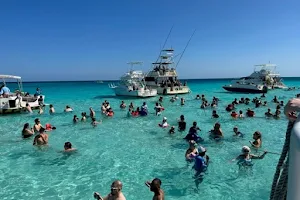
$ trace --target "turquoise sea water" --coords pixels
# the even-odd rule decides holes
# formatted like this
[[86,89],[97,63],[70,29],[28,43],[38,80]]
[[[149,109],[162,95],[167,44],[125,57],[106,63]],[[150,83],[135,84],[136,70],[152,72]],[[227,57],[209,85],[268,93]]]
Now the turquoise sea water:
[[[60,82],[38,83],[24,83],[24,90],[34,93],[36,87],[40,87],[46,96],[46,102],[54,105],[57,113],[53,115],[48,114],[48,106],[43,115],[33,114],[10,115],[0,116],[0,188],[0,199],[93,199],[93,192],[98,191],[103,195],[109,193],[111,182],[115,179],[120,179],[123,183],[123,191],[128,200],[151,199],[153,194],[144,185],[145,181],[157,177],[162,180],[162,187],[165,191],[166,199],[179,200],[201,199],[262,200],[268,199],[274,172],[279,156],[274,154],[267,154],[264,160],[256,160],[251,172],[239,172],[237,165],[228,161],[239,155],[241,147],[249,144],[248,141],[252,139],[252,134],[257,130],[261,131],[263,139],[263,148],[273,152],[280,152],[283,144],[287,122],[283,116],[278,120],[264,118],[264,114],[269,106],[275,112],[275,104],[270,102],[274,95],[285,102],[299,92],[299,90],[291,91],[274,90],[267,94],[268,106],[255,109],[257,117],[240,120],[233,120],[225,110],[225,106],[235,98],[246,97],[252,98],[260,95],[234,94],[226,92],[220,87],[230,81],[227,80],[192,80],[188,82],[193,93],[182,96],[186,99],[186,105],[180,106],[180,101],[173,103],[169,102],[170,97],[165,95],[163,105],[166,109],[161,116],[155,116],[153,108],[158,97],[147,99],[132,99],[115,97],[112,90],[108,88],[106,83],[100,84],[93,82]],[[202,144],[207,150],[212,162],[209,167],[204,180],[197,191],[193,178],[194,172],[185,161],[184,154],[189,145],[182,139],[186,133],[177,132],[171,136],[167,134],[168,130],[159,128],[157,124],[161,122],[163,116],[167,117],[170,124],[174,125],[181,114],[185,115],[188,128],[196,121],[202,130],[199,134],[206,139]],[[28,122],[32,125],[36,116],[41,119],[42,124],[50,123],[58,129],[49,133],[49,147],[43,150],[38,149],[32,145],[32,139],[21,139],[21,131],[24,123]],[[126,117],[127,112],[119,109],[120,100],[125,100],[128,106],[131,101],[137,106],[141,106],[143,101],[147,101],[151,113],[148,117],[130,118]],[[194,99],[197,94],[205,94],[209,101],[215,96],[221,99],[217,110],[220,116],[219,120],[211,119],[211,109],[200,110],[200,102]],[[88,112],[90,105],[97,111],[96,118],[104,122],[93,129],[89,122],[76,124],[72,123],[73,114],[79,115],[84,111]],[[225,137],[223,142],[217,143],[208,139],[208,132],[218,120],[221,124]],[[113,118],[105,118],[100,113],[100,104],[107,99],[116,113]],[[79,152],[71,155],[65,155],[59,152],[66,141],[71,141],[73,145]],[[245,135],[244,139],[234,139],[232,129],[236,124]],[[285,79],[287,86],[300,86],[300,79]],[[66,104],[74,108],[74,113],[62,113]],[[245,111],[248,107],[255,108],[252,103],[248,106],[239,104],[238,109]]]

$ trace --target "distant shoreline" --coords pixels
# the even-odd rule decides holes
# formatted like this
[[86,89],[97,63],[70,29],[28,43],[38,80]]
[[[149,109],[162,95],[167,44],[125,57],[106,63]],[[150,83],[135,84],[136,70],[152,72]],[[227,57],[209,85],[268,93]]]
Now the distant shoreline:
[[[103,81],[103,83],[109,82],[113,82],[120,81],[117,79],[113,79],[115,80],[66,80],[54,81],[56,80],[50,81],[21,81],[24,83],[56,83],[63,82],[61,83],[70,82],[94,82]],[[179,79],[181,80],[192,81],[203,80],[207,81],[222,80],[228,80],[237,79],[241,77],[237,77],[235,78],[201,78],[195,79],[197,78],[189,79]],[[280,77],[283,79],[299,79],[300,77]],[[101,84],[100,82],[99,84]]]

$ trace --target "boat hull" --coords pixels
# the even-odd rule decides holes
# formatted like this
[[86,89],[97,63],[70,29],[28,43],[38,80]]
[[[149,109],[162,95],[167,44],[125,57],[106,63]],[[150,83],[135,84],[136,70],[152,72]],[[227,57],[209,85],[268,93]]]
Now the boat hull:
[[268,91],[266,87],[263,87],[263,89],[247,88],[236,87],[228,86],[223,86],[224,89],[231,92],[247,93],[257,93],[255,94],[262,93],[267,93],[267,91]]
[[[0,114],[4,114],[19,113],[25,110],[27,102],[29,104],[32,110],[39,109],[40,105],[38,99],[38,97],[19,97],[17,100],[17,96],[14,96],[14,95],[7,98],[0,98]],[[43,102],[42,102],[44,105],[45,96],[42,95],[43,99]]]
[[[161,87],[157,87],[156,89],[158,94],[167,95],[183,94],[191,93],[190,92],[190,91],[189,87],[185,86],[177,87],[177,86],[172,88],[170,87],[164,87],[166,88]],[[152,85],[151,87],[153,87]]]
[[121,88],[114,88],[115,94],[117,96],[122,96],[137,97],[144,98],[157,96],[157,91],[156,89],[148,90],[125,90]]

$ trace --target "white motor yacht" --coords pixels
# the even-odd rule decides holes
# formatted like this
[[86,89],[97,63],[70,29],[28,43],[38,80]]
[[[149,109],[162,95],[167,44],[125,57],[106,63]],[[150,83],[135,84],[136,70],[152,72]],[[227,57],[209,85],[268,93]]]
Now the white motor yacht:
[[[43,95],[31,95],[23,91],[22,81],[20,76],[4,75],[0,75],[0,79],[4,80],[3,81],[1,88],[2,90],[2,87],[7,87],[16,83],[11,82],[11,80],[15,80],[17,83],[18,88],[17,90],[13,92],[9,92],[8,94],[2,94],[0,97],[0,114],[4,114],[20,112],[26,108],[26,104],[28,103],[32,110],[33,109],[38,109],[40,106],[40,104],[44,104],[45,96]],[[10,82],[5,81],[10,79]]]
[[185,94],[190,92],[190,90],[186,82],[182,83],[178,80],[178,76],[176,70],[176,66],[174,66],[173,57],[174,50],[172,49],[166,49],[161,51],[159,58],[157,62],[153,63],[153,68],[150,72],[149,71],[145,77],[146,86],[157,89],[157,93],[160,94],[170,95],[177,94]]
[[[125,96],[140,97],[144,98],[157,96],[157,91],[155,88],[147,87],[144,80],[144,74],[140,71],[135,71],[131,69],[120,78],[120,81],[118,85],[110,84],[109,87],[112,88],[117,96]],[[136,64],[140,64],[143,62],[131,62],[127,64],[129,64],[132,66]]]
[[287,88],[284,83],[283,83],[279,73],[275,72],[276,68],[276,64],[272,64],[268,63],[270,64],[265,64],[255,65],[255,67],[254,71],[251,75],[235,80],[233,80],[231,84],[223,86],[224,89],[228,91],[236,92],[257,93],[263,93],[267,92],[268,89],[285,89]]

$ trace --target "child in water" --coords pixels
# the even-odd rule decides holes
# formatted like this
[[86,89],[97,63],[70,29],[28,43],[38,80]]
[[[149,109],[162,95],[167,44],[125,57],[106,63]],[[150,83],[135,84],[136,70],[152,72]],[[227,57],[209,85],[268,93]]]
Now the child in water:
[[174,134],[175,132],[175,127],[173,125],[169,131],[169,134]]

